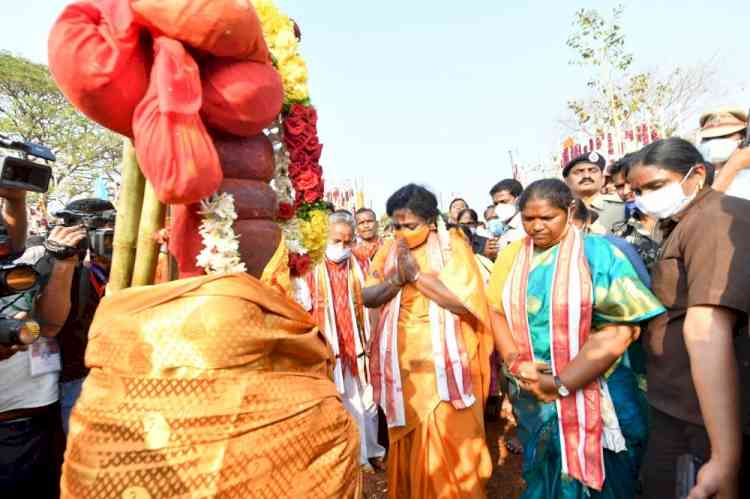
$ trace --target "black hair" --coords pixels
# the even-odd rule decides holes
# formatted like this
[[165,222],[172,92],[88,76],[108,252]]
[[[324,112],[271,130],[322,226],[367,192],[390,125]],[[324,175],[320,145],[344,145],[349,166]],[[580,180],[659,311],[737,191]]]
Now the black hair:
[[467,207],[468,205],[468,204],[464,199],[459,197],[452,200],[449,205],[449,210],[452,209],[453,205],[458,202],[460,201],[464,203]]
[[373,210],[369,208],[361,208],[357,210],[356,211],[354,215],[355,217],[363,214],[368,213],[372,214],[375,218],[377,221],[377,216],[374,210]]
[[478,223],[479,219],[478,215],[476,211],[470,208],[468,208],[461,210],[457,218],[457,222],[460,220],[465,213],[469,213],[474,223]]
[[706,181],[709,186],[713,183],[715,170],[714,166],[709,163],[706,163],[702,155],[695,146],[686,140],[676,137],[658,140],[644,147],[641,152],[639,163],[643,165],[653,165],[686,176],[695,165],[702,164],[706,166]]
[[390,196],[386,204],[386,212],[389,217],[393,217],[394,212],[401,209],[407,209],[428,222],[434,221],[439,214],[437,198],[434,194],[424,187],[411,183],[399,189]]
[[535,199],[542,199],[547,201],[555,207],[567,211],[574,199],[571,191],[567,184],[560,180],[555,178],[549,178],[536,181],[530,184],[522,193],[518,201],[519,209],[523,210],[528,201]]
[[490,196],[494,196],[498,192],[506,191],[516,198],[522,194],[523,190],[523,186],[518,180],[510,178],[511,179],[505,179],[501,181],[494,185],[490,191]]
[[640,160],[642,150],[633,153],[629,153],[625,155],[617,161],[610,166],[608,174],[612,177],[621,173],[623,173],[627,178],[627,174],[630,168]]
[[72,201],[65,206],[65,210],[92,213],[113,210],[115,209],[114,205],[109,201],[97,198],[86,198]]

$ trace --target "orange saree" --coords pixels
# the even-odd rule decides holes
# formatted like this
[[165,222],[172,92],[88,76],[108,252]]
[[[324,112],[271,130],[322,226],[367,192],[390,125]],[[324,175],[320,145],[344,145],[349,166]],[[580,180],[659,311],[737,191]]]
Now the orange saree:
[[287,297],[246,274],[194,278],[119,292],[103,300],[91,328],[86,360],[91,371],[72,416],[62,480],[62,498],[256,498],[353,498],[361,496],[358,433],[327,374],[332,358],[325,341],[306,313]]
[[[487,324],[487,306],[482,279],[470,248],[459,232],[451,231],[452,256],[439,274],[441,281],[462,301],[475,317],[474,321],[460,320],[460,326],[475,403],[461,410],[450,402],[440,399],[434,359],[429,307],[430,301],[412,285],[405,286],[401,292],[397,331],[398,355],[405,425],[389,427],[390,446],[387,465],[389,498],[403,499],[460,498],[485,498],[485,485],[492,471],[492,465],[485,439],[483,408],[489,389],[489,359],[493,340]],[[388,241],[373,260],[368,286],[382,282],[392,241]],[[433,273],[426,244],[411,251],[422,273]]]

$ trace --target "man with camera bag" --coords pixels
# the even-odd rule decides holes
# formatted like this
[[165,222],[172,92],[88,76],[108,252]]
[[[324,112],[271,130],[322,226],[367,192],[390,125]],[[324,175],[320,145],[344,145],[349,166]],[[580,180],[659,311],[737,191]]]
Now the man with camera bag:
[[[80,394],[83,383],[88,372],[84,361],[89,329],[100,300],[103,296],[108,279],[112,254],[112,241],[115,216],[115,208],[109,201],[93,198],[76,200],[68,204],[63,211],[55,215],[63,219],[65,226],[84,225],[88,236],[79,243],[79,262],[74,271],[70,293],[71,307],[67,318],[57,338],[60,344],[62,360],[62,370],[60,376],[60,400],[63,430],[68,435],[70,414]],[[89,259],[84,262],[88,250]]]
[[[40,337],[30,345],[14,345],[0,344],[0,490],[4,497],[56,497],[59,486],[59,473],[62,456],[58,379],[60,368],[59,352],[54,337],[60,330],[70,310],[70,287],[78,256],[69,250],[76,247],[86,234],[82,227],[57,227],[50,233],[45,245],[23,251],[26,232],[26,191],[14,188],[0,187],[0,197],[4,199],[2,218],[7,232],[5,248],[10,250],[6,256],[5,263],[36,265],[43,261],[48,262],[47,270],[41,281],[46,281],[46,285],[38,283],[21,293],[0,289],[0,317],[34,320],[28,322]],[[13,258],[22,252],[21,258]]]

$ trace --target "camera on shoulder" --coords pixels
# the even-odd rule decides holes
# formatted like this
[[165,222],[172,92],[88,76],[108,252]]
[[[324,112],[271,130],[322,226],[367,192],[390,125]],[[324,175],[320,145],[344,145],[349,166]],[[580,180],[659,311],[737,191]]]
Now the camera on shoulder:
[[0,134],[0,148],[10,151],[10,154],[3,154],[0,163],[0,187],[42,193],[47,192],[52,175],[52,168],[47,164],[27,159],[31,156],[46,161],[54,162],[56,158],[54,154],[49,148],[28,142],[12,140],[5,136]]

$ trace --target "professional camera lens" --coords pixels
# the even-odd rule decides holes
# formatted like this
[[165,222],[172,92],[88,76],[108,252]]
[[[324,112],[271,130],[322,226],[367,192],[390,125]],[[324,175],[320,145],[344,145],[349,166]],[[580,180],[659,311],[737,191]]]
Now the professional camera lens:
[[38,275],[31,267],[17,267],[7,270],[4,274],[3,278],[5,285],[5,287],[14,292],[21,292],[29,290],[37,283]]

